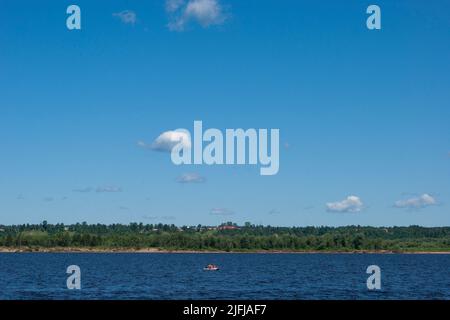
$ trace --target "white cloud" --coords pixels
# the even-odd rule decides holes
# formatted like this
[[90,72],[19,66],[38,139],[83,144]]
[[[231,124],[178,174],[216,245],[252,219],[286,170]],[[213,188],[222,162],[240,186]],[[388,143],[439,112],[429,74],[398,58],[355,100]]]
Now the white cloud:
[[182,183],[202,183],[206,181],[206,179],[198,174],[196,173],[187,173],[183,174],[177,178],[177,182]]
[[219,0],[190,0],[188,1],[166,0],[166,10],[171,15],[169,24],[168,25],[169,29],[175,31],[183,31],[186,25],[191,21],[199,23],[204,28],[214,25],[220,25],[225,21],[226,17],[222,6],[219,2]]
[[226,208],[214,208],[210,210],[210,214],[213,215],[221,215],[225,216],[234,215],[234,213],[233,211]]
[[435,198],[428,194],[423,194],[420,196],[411,198],[404,200],[399,200],[394,203],[394,207],[399,208],[418,209],[423,208],[434,205],[437,205],[437,202]]
[[360,212],[363,208],[364,207],[362,202],[360,198],[356,196],[350,195],[352,196],[349,196],[345,199],[341,201],[334,202],[328,203],[326,204],[327,210],[327,211],[334,212],[349,212],[353,213],[356,212]]
[[121,187],[111,186],[104,186],[102,187],[98,187],[96,190],[96,192],[101,193],[105,192],[106,193],[122,192],[122,188]]
[[130,10],[125,10],[117,13],[113,13],[113,16],[118,18],[125,24],[130,24],[134,25],[137,21],[137,17],[135,12]]
[[157,151],[167,152],[171,152],[173,147],[179,143],[184,143],[183,147],[186,149],[191,149],[191,140],[190,136],[188,132],[178,131],[167,131],[164,132],[154,140],[152,144],[148,144],[142,141],[138,141],[138,146],[151,149]]

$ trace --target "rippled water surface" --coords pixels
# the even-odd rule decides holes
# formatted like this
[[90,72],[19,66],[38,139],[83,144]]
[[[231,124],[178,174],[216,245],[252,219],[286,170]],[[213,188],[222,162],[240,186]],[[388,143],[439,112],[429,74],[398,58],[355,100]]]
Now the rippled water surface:
[[[109,254],[78,253],[74,254],[26,253],[15,254],[3,253],[0,256],[0,299],[450,299],[450,255],[422,255],[344,254],[143,254],[139,253]],[[367,291],[366,282],[367,278],[366,269],[370,265],[378,265],[382,272],[382,291]],[[66,284],[66,268],[70,265],[78,265],[81,269],[82,290],[68,290]],[[203,267],[209,263],[220,265],[221,270],[217,272],[204,272]]]

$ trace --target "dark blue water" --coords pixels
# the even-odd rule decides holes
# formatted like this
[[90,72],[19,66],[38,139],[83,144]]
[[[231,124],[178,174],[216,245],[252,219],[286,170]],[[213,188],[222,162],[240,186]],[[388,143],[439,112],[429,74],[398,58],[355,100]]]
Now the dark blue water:
[[[71,254],[22,253],[18,254],[0,254],[0,299],[450,299],[450,255],[316,254],[133,254]],[[381,281],[382,289],[378,291],[368,291],[366,284],[367,277],[366,268],[370,265],[377,265],[382,269]],[[68,290],[66,284],[66,268],[70,265],[78,265],[81,269],[81,290]],[[205,272],[202,267],[209,263],[215,263],[221,267],[220,272]]]

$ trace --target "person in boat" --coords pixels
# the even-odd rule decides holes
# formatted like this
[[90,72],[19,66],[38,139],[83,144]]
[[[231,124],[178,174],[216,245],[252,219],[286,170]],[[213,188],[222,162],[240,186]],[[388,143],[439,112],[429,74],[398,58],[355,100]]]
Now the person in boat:
[[218,268],[216,265],[212,264],[208,264],[206,268],[209,270],[219,269]]

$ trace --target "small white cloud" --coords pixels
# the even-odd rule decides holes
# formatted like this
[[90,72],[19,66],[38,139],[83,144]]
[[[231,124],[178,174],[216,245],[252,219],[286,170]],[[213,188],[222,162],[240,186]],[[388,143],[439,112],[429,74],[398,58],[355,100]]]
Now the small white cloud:
[[136,23],[137,19],[136,13],[133,11],[129,10],[125,10],[117,13],[113,13],[113,16],[118,18],[125,24],[130,24],[134,25]]
[[327,211],[334,212],[349,212],[353,213],[356,212],[360,212],[363,208],[364,207],[362,202],[360,198],[356,196],[350,195],[352,196],[349,196],[345,199],[341,201],[334,202],[328,203],[326,204],[327,210]]
[[234,213],[233,211],[226,208],[214,208],[210,210],[210,214],[213,215],[220,215],[225,216],[234,215]]
[[101,193],[107,193],[122,192],[122,188],[121,187],[111,186],[105,186],[101,187],[98,187],[96,190],[96,192]]
[[190,136],[188,132],[180,131],[166,131],[156,138],[152,144],[148,144],[142,141],[138,141],[138,146],[145,148],[151,149],[157,151],[168,152],[170,153],[175,145],[182,143],[185,149],[191,149],[191,140]]
[[202,183],[206,181],[206,179],[198,174],[196,173],[185,173],[178,177],[176,181],[180,183]]
[[190,0],[185,3],[185,1],[167,0],[166,3],[166,9],[171,15],[170,21],[168,25],[169,29],[175,31],[183,31],[187,24],[192,21],[199,23],[204,28],[214,25],[221,25],[226,19],[222,5],[219,2],[219,0]]
[[435,198],[428,194],[423,194],[420,196],[411,198],[404,200],[399,200],[394,203],[394,207],[398,208],[419,209],[434,205],[437,205],[437,202]]

